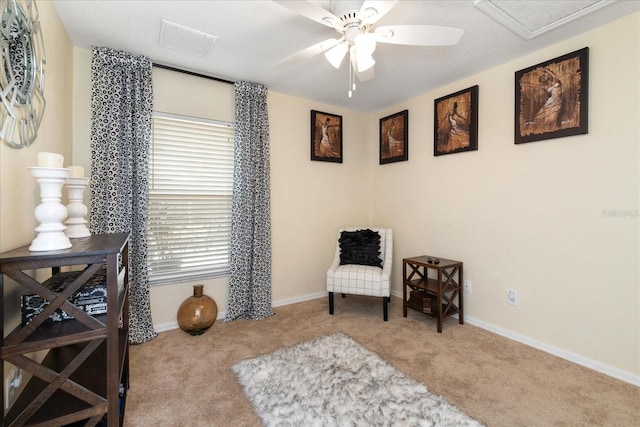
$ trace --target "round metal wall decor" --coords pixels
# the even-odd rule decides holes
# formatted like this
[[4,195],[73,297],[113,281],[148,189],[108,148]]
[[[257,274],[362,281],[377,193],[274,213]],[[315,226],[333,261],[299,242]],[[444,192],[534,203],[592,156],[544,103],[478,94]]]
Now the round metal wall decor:
[[13,148],[21,148],[31,145],[37,137],[37,132],[45,110],[44,81],[45,54],[37,7],[35,0],[0,0],[0,50],[3,58],[0,64],[0,119],[1,123],[0,138]]

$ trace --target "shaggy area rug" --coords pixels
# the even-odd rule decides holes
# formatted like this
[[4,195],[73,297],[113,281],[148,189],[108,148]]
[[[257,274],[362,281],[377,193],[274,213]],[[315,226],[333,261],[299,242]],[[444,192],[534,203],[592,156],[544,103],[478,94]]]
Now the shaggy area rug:
[[347,335],[338,333],[279,349],[271,353],[242,361],[232,367],[255,410],[267,426],[480,426],[481,424],[467,416],[440,396],[431,394],[426,387],[398,371],[383,360],[376,354],[360,345]]

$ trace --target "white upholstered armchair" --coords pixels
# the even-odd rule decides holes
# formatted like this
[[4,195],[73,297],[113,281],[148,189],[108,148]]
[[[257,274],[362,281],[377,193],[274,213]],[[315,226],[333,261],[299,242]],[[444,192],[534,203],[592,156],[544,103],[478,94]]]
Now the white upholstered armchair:
[[[348,294],[382,297],[384,322],[388,320],[388,303],[390,299],[390,279],[392,263],[392,230],[385,228],[361,228],[355,228],[339,229],[335,256],[332,264],[327,271],[327,288],[329,300],[329,313],[334,314],[334,292],[339,293],[344,297]],[[380,236],[379,243],[379,266],[367,265],[366,256],[364,256],[364,265],[348,263],[354,261],[353,257],[347,257],[341,250],[341,237],[343,232],[368,231],[376,232]],[[362,253],[357,254],[355,261],[359,262],[363,259]],[[348,235],[353,236],[354,232]]]

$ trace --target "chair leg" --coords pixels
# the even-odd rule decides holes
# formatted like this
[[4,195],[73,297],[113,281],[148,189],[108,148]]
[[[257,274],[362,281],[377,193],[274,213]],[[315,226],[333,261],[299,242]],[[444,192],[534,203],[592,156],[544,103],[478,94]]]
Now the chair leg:
[[329,314],[332,315],[334,314],[334,296],[333,292],[329,292],[328,294],[329,300]]
[[383,297],[383,313],[384,321],[388,321],[388,303],[390,299],[390,297]]

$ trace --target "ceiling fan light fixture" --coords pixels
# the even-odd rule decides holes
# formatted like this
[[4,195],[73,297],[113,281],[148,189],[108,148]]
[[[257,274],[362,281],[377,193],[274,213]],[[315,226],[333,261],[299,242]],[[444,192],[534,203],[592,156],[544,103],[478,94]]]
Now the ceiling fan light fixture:
[[346,43],[340,43],[335,46],[329,50],[325,52],[325,58],[329,61],[331,65],[337,69],[339,68],[343,60],[346,55],[348,48]]
[[361,33],[356,36],[354,40],[355,52],[357,67],[358,72],[363,72],[374,66],[375,62],[372,56],[373,52],[375,51],[376,45],[375,35],[370,33]]
[[376,36],[371,33],[362,33],[355,36],[354,42],[357,52],[362,52],[362,54],[372,55],[375,50],[376,46]]
[[375,65],[375,61],[372,56],[368,55],[357,55],[357,60],[356,58],[358,73],[363,72],[369,69]]

